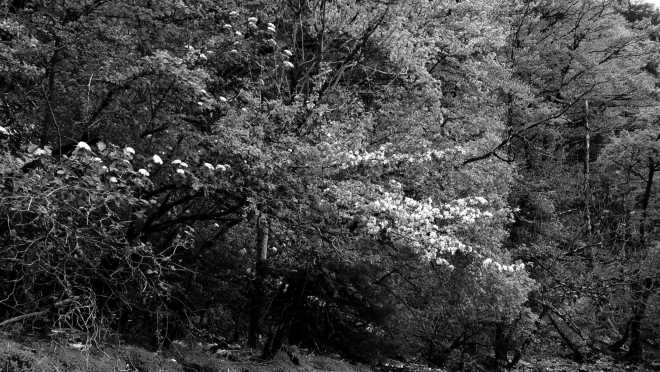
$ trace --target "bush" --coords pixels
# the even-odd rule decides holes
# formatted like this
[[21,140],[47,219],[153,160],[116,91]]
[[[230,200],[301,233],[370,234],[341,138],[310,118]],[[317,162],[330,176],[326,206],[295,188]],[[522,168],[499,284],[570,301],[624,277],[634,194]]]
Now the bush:
[[27,313],[34,314],[34,320],[37,324],[49,327],[80,329],[86,331],[90,340],[100,340],[110,325],[117,325],[128,320],[127,315],[131,312],[154,314],[168,298],[172,287],[162,278],[178,268],[170,262],[171,254],[166,251],[157,253],[150,244],[137,239],[129,240],[126,235],[132,223],[144,213],[151,201],[139,198],[139,192],[150,185],[150,181],[131,166],[132,151],[101,144],[95,151],[104,157],[94,157],[85,145],[80,145],[69,158],[65,156],[58,161],[49,155],[49,149],[31,149],[20,154],[4,153],[1,159],[0,170],[5,181],[0,194],[0,210],[3,220],[0,233],[4,248],[0,263],[0,293],[1,301],[0,314],[5,318]]

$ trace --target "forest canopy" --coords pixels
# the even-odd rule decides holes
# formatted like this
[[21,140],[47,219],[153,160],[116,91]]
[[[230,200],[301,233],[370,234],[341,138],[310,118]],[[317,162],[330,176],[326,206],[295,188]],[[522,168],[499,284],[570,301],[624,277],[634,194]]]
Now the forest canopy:
[[660,162],[660,13],[652,4],[621,0],[392,0],[215,1],[211,0],[1,0],[0,31],[0,327],[27,330],[69,329],[85,332],[85,343],[99,345],[112,334],[157,350],[186,337],[243,344],[270,359],[286,344],[376,365],[392,358],[456,370],[506,370],[531,355],[553,355],[580,361],[606,356],[636,363],[660,361],[660,203],[658,199]]

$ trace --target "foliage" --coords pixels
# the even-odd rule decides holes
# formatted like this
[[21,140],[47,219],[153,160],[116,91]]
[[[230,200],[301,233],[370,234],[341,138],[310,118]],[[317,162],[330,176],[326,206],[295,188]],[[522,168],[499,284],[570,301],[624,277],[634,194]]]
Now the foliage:
[[[287,342],[372,362],[396,357],[459,368],[510,368],[520,359],[537,325],[555,326],[554,334],[580,354],[607,334],[602,318],[617,312],[631,312],[631,335],[652,298],[657,210],[654,194],[657,187],[644,172],[656,166],[657,74],[652,73],[657,53],[652,13],[614,1],[351,1],[264,2],[79,0],[66,2],[4,1],[0,26],[2,86],[1,126],[3,187],[0,208],[4,223],[0,235],[8,247],[2,258],[2,314],[11,320],[26,313],[42,327],[64,326],[86,330],[97,340],[107,331],[130,332],[157,347],[189,333],[219,342],[243,341],[262,348],[264,357],[272,357]],[[633,241],[643,247],[634,258],[623,247],[624,259],[603,248]],[[589,328],[577,348],[563,329]],[[606,287],[626,278],[627,295]],[[583,128],[591,134],[589,157],[582,144]],[[585,247],[603,247],[587,256]],[[618,300],[605,307],[606,294]],[[584,308],[603,310],[589,317]]]
[[[526,2],[518,8],[520,12],[511,53],[519,78],[531,87],[526,94],[513,98],[510,121],[514,129],[515,154],[525,163],[526,180],[521,184],[518,198],[521,212],[513,228],[512,243],[520,247],[518,255],[533,262],[532,276],[541,283],[541,290],[535,297],[536,306],[552,333],[568,350],[573,358],[580,360],[594,353],[618,351],[627,343],[627,357],[641,361],[640,337],[652,337],[651,327],[640,333],[641,323],[655,298],[646,283],[654,276],[638,275],[646,269],[639,257],[646,257],[654,238],[653,219],[655,205],[640,202],[653,200],[656,187],[648,172],[648,153],[652,143],[653,122],[657,121],[657,76],[645,66],[653,66],[658,57],[651,12],[644,13],[641,6],[624,2]],[[631,162],[637,164],[636,176],[631,176]]]

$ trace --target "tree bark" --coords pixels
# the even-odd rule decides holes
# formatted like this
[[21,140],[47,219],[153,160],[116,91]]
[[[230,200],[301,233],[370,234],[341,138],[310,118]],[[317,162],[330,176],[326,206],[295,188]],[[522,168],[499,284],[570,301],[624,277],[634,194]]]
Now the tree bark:
[[257,240],[256,253],[255,276],[252,284],[252,288],[250,312],[248,336],[248,346],[252,348],[257,348],[258,337],[265,299],[264,283],[267,272],[267,256],[269,233],[268,221],[265,215],[260,215],[257,219]]
[[[584,178],[585,176],[584,185],[585,213],[588,236],[591,237],[592,232],[591,209],[591,198],[590,175],[590,137],[589,114],[589,101],[585,99],[585,117],[584,121],[585,133],[585,146],[584,169]],[[593,246],[591,249],[591,259],[593,263]]]
[[494,347],[495,358],[496,366],[496,371],[505,371],[509,361],[508,359],[509,341],[505,334],[504,323],[498,323],[495,328]]
[[579,346],[575,344],[565,332],[563,332],[559,324],[555,320],[552,316],[548,311],[547,316],[551,323],[554,327],[559,335],[567,346],[570,348],[573,353],[572,359],[577,362],[581,362],[584,360],[584,356],[580,350]]
[[609,350],[616,352],[620,351],[621,347],[627,343],[629,338],[630,332],[630,327],[631,321],[628,321],[625,326],[625,330],[620,339],[613,344],[609,346]]
[[[632,361],[638,362],[642,360],[644,352],[642,344],[642,335],[641,331],[642,325],[642,321],[646,313],[646,305],[651,294],[653,286],[653,279],[649,278],[638,278],[631,284],[632,298],[632,308],[633,314],[630,320],[630,344],[626,358]],[[648,209],[649,203],[653,189],[653,178],[655,174],[655,162],[653,158],[649,156],[648,171],[646,179],[646,185],[640,201],[640,206],[642,210],[642,220],[639,227],[639,243],[641,248],[640,257],[646,250],[646,220],[648,217]]]
[[[55,44],[55,49],[47,64],[45,73],[46,87],[42,86],[44,98],[43,113],[42,123],[39,136],[40,146],[42,147],[48,144],[50,131],[52,126],[56,125],[54,113],[52,109],[52,105],[54,96],[55,82],[55,72],[56,66],[60,60],[60,57],[62,50],[59,40]],[[58,155],[61,155],[61,143],[58,143]]]
[[[642,360],[643,354],[641,327],[645,314],[648,299],[652,291],[653,281],[651,278],[639,278],[633,282],[631,286],[632,296],[632,306],[633,314],[630,323],[630,341],[628,353],[626,355],[627,359],[638,362]],[[640,244],[642,251],[640,255],[646,251],[646,221],[648,217],[648,207],[652,192],[655,169],[655,162],[653,158],[649,156],[648,163],[648,171],[644,193],[640,201],[642,212],[642,219],[640,223]]]
[[626,358],[632,361],[638,362],[642,360],[643,355],[643,351],[641,329],[642,321],[645,316],[645,314],[648,298],[650,297],[652,285],[652,281],[649,277],[644,280],[633,283],[633,316],[630,322],[630,343]]

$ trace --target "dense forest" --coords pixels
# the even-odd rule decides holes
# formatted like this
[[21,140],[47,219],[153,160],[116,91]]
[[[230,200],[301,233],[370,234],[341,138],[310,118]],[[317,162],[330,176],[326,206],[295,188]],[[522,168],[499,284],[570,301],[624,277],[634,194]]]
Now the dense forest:
[[510,370],[535,358],[554,357],[581,363],[603,358],[633,366],[660,366],[660,173],[660,93],[660,13],[653,5],[627,0],[4,0],[0,7],[0,331],[9,336],[76,333],[85,349],[101,349],[112,338],[158,351],[187,339],[254,350],[263,361],[293,347],[375,366],[394,360],[459,371]]

